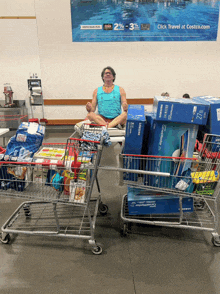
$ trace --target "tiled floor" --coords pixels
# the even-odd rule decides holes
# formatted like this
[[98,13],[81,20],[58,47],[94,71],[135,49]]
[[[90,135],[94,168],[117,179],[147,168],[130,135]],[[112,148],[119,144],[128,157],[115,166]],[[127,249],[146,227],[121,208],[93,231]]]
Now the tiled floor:
[[[109,211],[107,216],[97,216],[95,235],[97,242],[103,245],[103,253],[99,255],[93,255],[87,241],[79,239],[64,239],[45,236],[31,236],[21,235],[13,236],[11,244],[0,244],[0,293],[14,293],[19,294],[42,293],[107,294],[148,294],[169,294],[190,293],[209,294],[220,293],[220,248],[213,246],[211,242],[211,234],[202,231],[151,226],[133,226],[133,233],[125,237],[120,237],[120,210],[122,197],[126,191],[126,186],[119,186],[118,172],[106,171],[99,171],[99,178],[103,202],[108,205]],[[0,225],[4,223],[19,205],[22,200],[0,197]],[[116,145],[104,150],[102,160],[102,165],[117,166],[117,159],[120,152],[120,146]],[[45,141],[50,142],[65,142],[70,133],[52,133],[46,136]]]

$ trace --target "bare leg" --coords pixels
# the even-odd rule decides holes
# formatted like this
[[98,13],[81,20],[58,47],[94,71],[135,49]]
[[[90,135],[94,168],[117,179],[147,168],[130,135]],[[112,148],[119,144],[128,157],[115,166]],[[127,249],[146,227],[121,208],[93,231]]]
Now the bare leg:
[[87,114],[87,118],[91,121],[93,121],[97,124],[103,125],[106,126],[107,124],[104,119],[100,116],[94,113],[94,112],[90,112]]
[[122,113],[122,114],[117,117],[108,124],[108,128],[112,128],[119,124],[125,124],[126,122],[127,117],[127,113],[125,112]]

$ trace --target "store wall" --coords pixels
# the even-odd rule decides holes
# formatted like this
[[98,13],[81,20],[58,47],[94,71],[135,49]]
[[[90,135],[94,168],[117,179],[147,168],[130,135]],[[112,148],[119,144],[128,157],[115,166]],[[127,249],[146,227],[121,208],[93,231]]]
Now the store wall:
[[[219,84],[220,70],[220,43],[219,39],[215,42],[131,42],[109,43],[73,43],[71,39],[71,25],[70,0],[0,0],[0,32],[1,36],[0,49],[0,65],[1,69],[0,86],[3,93],[3,84],[7,82],[11,83],[15,99],[28,99],[27,79],[30,73],[37,73],[42,80],[44,99],[90,99],[95,88],[102,84],[100,73],[105,66],[110,65],[115,69],[117,74],[116,83],[125,89],[128,98],[152,98],[156,95],[160,95],[164,91],[168,91],[172,97],[180,97],[186,92],[192,96],[201,95],[209,95],[220,96]],[[49,119],[56,119],[83,118],[86,114],[84,106],[45,106],[45,116]],[[0,94],[2,100],[4,95]]]

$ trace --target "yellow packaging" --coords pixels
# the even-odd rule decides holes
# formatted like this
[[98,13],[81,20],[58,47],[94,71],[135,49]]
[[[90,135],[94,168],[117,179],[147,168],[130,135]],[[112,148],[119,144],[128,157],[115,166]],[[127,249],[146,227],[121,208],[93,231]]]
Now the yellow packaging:
[[63,177],[64,175],[64,194],[66,195],[70,195],[70,181],[73,180],[74,180],[74,173],[67,170],[65,170],[62,175]]
[[219,172],[212,170],[213,171],[196,172],[191,173],[191,178],[192,176],[193,183],[197,184],[202,183],[217,182],[219,179]]

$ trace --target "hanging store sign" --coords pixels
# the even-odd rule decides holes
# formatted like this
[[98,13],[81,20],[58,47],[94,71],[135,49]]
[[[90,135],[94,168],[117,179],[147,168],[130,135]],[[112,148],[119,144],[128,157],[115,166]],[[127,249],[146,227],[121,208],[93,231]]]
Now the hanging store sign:
[[71,0],[72,37],[72,42],[130,42],[153,41],[216,41],[218,31],[219,9],[220,1],[204,0],[174,0],[170,1],[160,0]]

